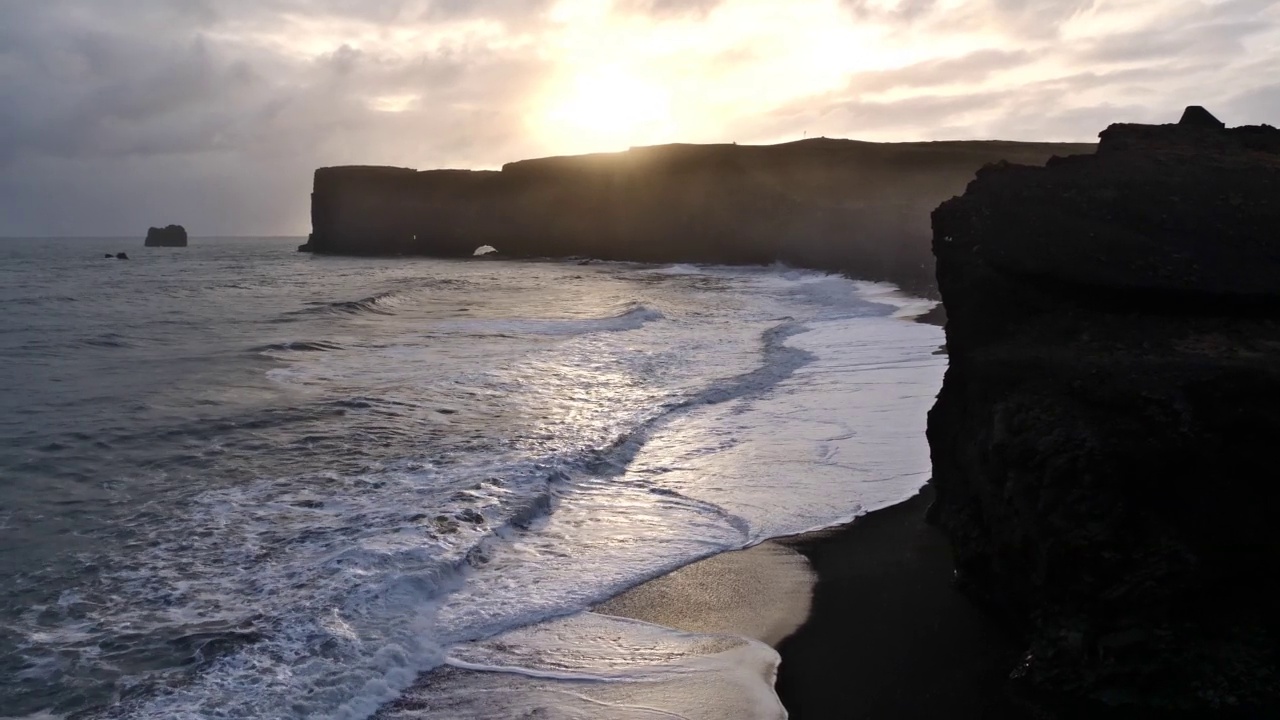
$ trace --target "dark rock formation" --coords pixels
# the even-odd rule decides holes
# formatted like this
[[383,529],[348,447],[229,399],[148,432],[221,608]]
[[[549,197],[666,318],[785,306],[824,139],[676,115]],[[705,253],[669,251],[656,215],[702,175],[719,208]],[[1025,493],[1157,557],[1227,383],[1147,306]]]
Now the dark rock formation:
[[115,258],[119,260],[128,260],[129,258],[127,254],[123,252],[115,254]]
[[313,234],[302,250],[351,254],[417,254],[469,258],[479,245],[493,245],[506,257],[550,256],[662,262],[769,263],[776,262],[846,272],[866,279],[891,280],[914,292],[932,293],[934,272],[929,245],[928,212],[941,201],[961,191],[979,167],[996,159],[1040,164],[1056,153],[1091,152],[1094,146],[997,142],[875,143],[818,139],[773,146],[679,145],[637,148],[624,153],[552,158],[507,164],[501,172],[442,170],[422,172],[390,167],[347,167],[318,169],[312,199]]
[[180,225],[169,225],[164,228],[150,227],[145,242],[145,247],[187,247],[188,243],[187,231]]
[[114,255],[110,253],[107,253],[103,256],[107,259],[115,259],[115,255]]
[[1157,126],[1115,125],[1104,132],[1096,155],[1053,159],[1044,168],[1002,164],[982,170],[963,196],[941,205],[933,216],[938,283],[946,308],[950,369],[928,425],[938,499],[930,514],[951,538],[961,585],[1017,625],[1030,648],[1020,674],[1035,688],[1124,708],[1119,715],[1280,717],[1280,671],[1280,534],[1275,517],[1280,501],[1275,449],[1280,433],[1280,131],[1267,126],[1221,129],[1189,110],[1185,124]]
[[1225,123],[1220,121],[1205,108],[1201,106],[1188,106],[1178,124],[1184,127],[1197,127],[1203,129],[1207,129],[1218,130],[1225,129]]

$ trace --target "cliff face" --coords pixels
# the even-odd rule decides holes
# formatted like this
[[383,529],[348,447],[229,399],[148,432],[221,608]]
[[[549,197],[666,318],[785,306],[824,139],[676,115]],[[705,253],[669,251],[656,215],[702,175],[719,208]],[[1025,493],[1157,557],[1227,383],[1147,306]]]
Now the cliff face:
[[181,225],[170,225],[164,228],[150,227],[144,245],[148,247],[187,247],[188,243],[187,231]]
[[1111,126],[1093,156],[1055,159],[1045,167],[1005,165],[984,169],[963,196],[944,203],[932,216],[939,288],[947,310],[950,366],[928,426],[937,499],[930,516],[951,536],[961,586],[1000,611],[1024,633],[1029,651],[1019,674],[1039,688],[1132,708],[1272,712],[1280,705],[1280,528],[1275,519],[1280,496],[1274,448],[1280,435],[1280,131],[1264,126],[1225,130],[1191,112],[1179,126]]
[[961,191],[981,165],[999,160],[1041,164],[1054,154],[1093,151],[1093,145],[975,142],[881,144],[817,139],[775,146],[679,145],[638,148],[624,153],[541,159],[508,164],[501,172],[427,171],[377,167],[324,168],[316,172],[312,205],[313,235],[303,249],[321,253],[467,256],[486,243],[511,256],[585,256],[617,260],[743,264],[775,262],[847,272],[867,279],[892,280],[916,292],[932,292],[933,259],[929,249],[928,213],[939,202]]

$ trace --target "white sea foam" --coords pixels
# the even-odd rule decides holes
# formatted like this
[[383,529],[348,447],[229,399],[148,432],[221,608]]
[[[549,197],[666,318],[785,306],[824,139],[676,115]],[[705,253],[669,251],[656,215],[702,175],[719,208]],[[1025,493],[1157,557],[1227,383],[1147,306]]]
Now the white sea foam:
[[677,264],[664,267],[651,271],[656,274],[671,275],[706,275],[708,271],[698,266],[690,264]]
[[898,308],[890,317],[904,319],[915,318],[928,312],[939,305],[939,301],[914,296],[904,293],[897,287],[889,283],[880,283],[860,281],[856,281],[855,284],[861,297],[880,303],[891,305]]
[[623,720],[634,718],[677,718],[683,720],[719,720],[732,717],[747,720],[780,720],[787,715],[771,690],[778,662],[776,651],[756,641],[734,636],[689,634],[633,620],[584,613],[512,631],[490,639],[455,646],[447,664],[465,672],[441,673],[423,680],[401,700],[387,707],[378,717],[429,720],[437,718],[536,717]]
[[515,319],[459,320],[438,324],[437,331],[470,335],[535,335],[568,336],[599,332],[619,332],[636,329],[647,323],[664,319],[663,313],[639,303],[633,303],[615,313],[603,317],[548,319]]
[[[497,261],[444,267],[464,278],[420,292],[407,284],[354,302],[318,301],[313,311],[289,315],[287,338],[253,343],[253,357],[297,410],[279,412],[302,464],[315,455],[334,467],[303,472],[286,465],[237,483],[192,478],[167,504],[164,525],[145,507],[124,522],[138,531],[127,564],[103,568],[88,596],[67,595],[66,607],[34,608],[23,621],[29,665],[56,679],[69,662],[100,663],[93,650],[126,627],[148,627],[161,638],[185,637],[203,623],[216,640],[191,674],[167,677],[107,712],[112,717],[367,717],[378,711],[386,717],[504,717],[535,709],[552,718],[782,717],[771,691],[776,653],[746,639],[691,635],[583,612],[613,594],[699,558],[780,535],[833,524],[909,497],[928,475],[923,423],[946,361],[931,354],[941,341],[941,330],[892,318],[913,302],[880,287],[812,271],[760,268],[520,265]],[[267,420],[254,419],[249,432],[274,432]],[[354,457],[339,467],[334,448]]]

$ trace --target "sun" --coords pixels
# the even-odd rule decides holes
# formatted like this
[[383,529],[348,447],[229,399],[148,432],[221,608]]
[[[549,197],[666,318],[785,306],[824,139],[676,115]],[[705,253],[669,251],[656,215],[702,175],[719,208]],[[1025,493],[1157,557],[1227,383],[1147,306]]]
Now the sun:
[[646,80],[637,74],[619,66],[600,66],[574,73],[552,92],[540,122],[542,134],[556,150],[566,152],[581,152],[619,150],[635,145],[650,144],[668,140],[672,132],[671,101],[669,93],[661,84]]

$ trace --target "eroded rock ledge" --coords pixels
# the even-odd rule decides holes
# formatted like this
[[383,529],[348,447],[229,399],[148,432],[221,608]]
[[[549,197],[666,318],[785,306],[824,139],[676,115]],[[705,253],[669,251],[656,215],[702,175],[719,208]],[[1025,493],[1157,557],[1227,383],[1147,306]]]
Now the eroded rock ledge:
[[470,256],[478,246],[492,245],[505,256],[546,257],[584,256],[612,260],[746,264],[785,262],[792,265],[846,272],[861,278],[893,281],[912,291],[933,294],[934,278],[928,216],[940,201],[959,193],[982,165],[999,160],[1041,164],[1054,154],[1092,152],[1094,145],[996,142],[870,143],[842,140],[816,139],[774,146],[674,145],[638,148],[622,153],[539,159],[508,164],[499,172],[362,167],[323,168],[316,172],[312,206],[313,234],[302,250],[347,254],[416,254],[449,257]]
[[1053,159],[1045,168],[1003,164],[983,169],[964,195],[945,203],[932,214],[938,283],[947,310],[950,369],[928,423],[937,498],[930,514],[952,540],[961,586],[1008,618],[1027,640],[1027,663],[1017,671],[1033,688],[1120,707],[1124,717],[1167,712],[1260,716],[1280,708],[1280,486],[1275,448],[1280,437],[1280,131],[1267,126],[1224,129],[1191,110],[1177,126],[1114,125],[1103,132],[1096,155]]

